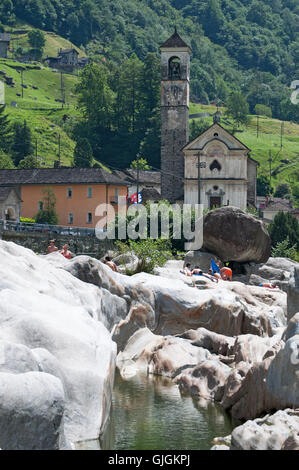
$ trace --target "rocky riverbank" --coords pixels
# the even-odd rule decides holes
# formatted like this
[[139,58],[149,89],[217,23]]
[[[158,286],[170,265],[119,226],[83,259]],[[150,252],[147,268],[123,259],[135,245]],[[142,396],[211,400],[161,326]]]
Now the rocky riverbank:
[[[154,275],[142,273],[130,277],[114,272],[97,260],[86,256],[79,256],[70,261],[57,254],[38,256],[29,250],[8,242],[0,241],[0,378],[0,449],[52,449],[71,448],[74,442],[96,438],[101,434],[109,415],[115,365],[125,378],[143,372],[170,377],[184,393],[189,393],[197,399],[216,400],[236,418],[249,421],[235,429],[225,444],[215,442],[216,447],[239,448],[298,448],[299,370],[299,321],[298,284],[299,265],[288,260],[270,260],[265,264],[249,265],[245,284],[239,281],[213,283],[208,280],[200,280],[197,287],[179,272],[178,262],[169,262]],[[281,281],[282,291],[269,290],[252,285],[252,276]],[[269,423],[273,421],[274,441],[269,434]]]

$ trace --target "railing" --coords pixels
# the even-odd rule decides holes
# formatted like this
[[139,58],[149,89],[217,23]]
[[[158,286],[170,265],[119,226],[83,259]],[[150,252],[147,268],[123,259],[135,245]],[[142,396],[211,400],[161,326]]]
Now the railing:
[[0,220],[0,232],[24,232],[48,234],[52,236],[57,235],[62,235],[82,237],[95,237],[95,229],[91,228],[75,227],[55,225],[44,224],[30,223],[20,222],[16,222],[8,220]]

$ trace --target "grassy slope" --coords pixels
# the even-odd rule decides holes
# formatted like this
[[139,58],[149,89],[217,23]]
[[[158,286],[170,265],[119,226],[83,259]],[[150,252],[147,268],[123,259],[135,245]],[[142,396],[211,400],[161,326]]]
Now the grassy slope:
[[[77,50],[81,58],[87,55],[84,52],[68,40],[58,35],[53,32],[44,31],[46,42],[44,50],[43,57],[52,56],[56,56],[60,48],[64,49],[68,49],[73,48]],[[28,32],[34,28],[29,25],[22,22],[18,21],[17,25],[13,27],[6,27],[6,31],[11,34],[11,47],[15,50],[19,47],[26,49],[30,48],[28,40]],[[22,30],[22,33],[18,32]]]
[[[251,149],[251,156],[260,163],[259,174],[269,174],[269,165],[268,161],[269,155],[269,151],[271,150],[273,160],[272,167],[273,170],[280,165],[283,170],[272,180],[275,186],[282,181],[295,182],[294,170],[299,171],[299,125],[285,121],[284,126],[283,148],[280,151],[280,143],[281,121],[265,117],[260,117],[259,123],[260,131],[258,139],[257,136],[257,116],[251,116],[251,121],[248,127],[242,132],[237,133],[236,137]],[[211,114],[216,111],[215,106],[208,106],[195,104],[191,104],[190,109],[191,114],[207,112]],[[292,162],[289,165],[281,164],[280,159],[288,159]],[[222,120],[222,124],[227,130],[231,130],[231,126],[227,125]],[[212,118],[204,118],[208,123],[212,124]],[[225,108],[220,110],[224,112]]]
[[[24,99],[16,95],[21,93],[21,75],[14,67],[28,67],[24,64],[14,62],[16,61],[0,59],[0,69],[6,72],[8,76],[12,77],[15,84],[15,88],[6,85],[5,88],[7,111],[12,122],[17,120],[20,121],[26,120],[31,129],[33,137],[38,139],[38,154],[42,157],[41,160],[47,166],[52,166],[54,161],[58,159],[58,135],[61,134],[61,162],[65,165],[70,165],[74,147],[74,143],[56,123],[63,114],[73,114],[76,112],[75,107],[75,99],[71,91],[76,82],[77,77],[64,74],[63,77],[67,106],[63,109],[61,103],[54,101],[61,97],[60,74],[47,68],[42,68],[41,70],[25,69],[23,73],[23,83],[28,86],[24,90]],[[10,106],[13,101],[17,103],[17,108]],[[33,90],[32,86],[39,87]]]

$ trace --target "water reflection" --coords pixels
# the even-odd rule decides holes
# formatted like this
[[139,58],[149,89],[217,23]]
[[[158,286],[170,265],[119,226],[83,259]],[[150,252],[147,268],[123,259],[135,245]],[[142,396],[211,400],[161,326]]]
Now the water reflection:
[[189,396],[181,395],[177,386],[169,379],[142,375],[137,375],[125,381],[117,373],[115,383],[110,421],[101,440],[101,448],[108,450],[135,450],[139,449],[168,450],[210,449],[212,439],[217,436],[224,436],[230,434],[234,426],[230,418],[219,406],[207,401],[196,402]]

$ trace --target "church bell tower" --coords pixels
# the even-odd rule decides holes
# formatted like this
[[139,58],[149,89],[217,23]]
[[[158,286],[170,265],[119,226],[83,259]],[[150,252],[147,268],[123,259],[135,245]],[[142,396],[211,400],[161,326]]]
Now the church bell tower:
[[191,48],[184,42],[175,29],[174,34],[160,47],[161,53],[161,119],[162,123],[161,134],[161,190],[162,198],[168,200],[172,203],[184,200],[184,155],[181,150],[189,140],[189,90],[190,68],[190,60]]

